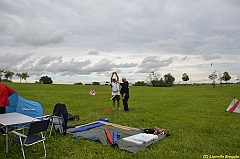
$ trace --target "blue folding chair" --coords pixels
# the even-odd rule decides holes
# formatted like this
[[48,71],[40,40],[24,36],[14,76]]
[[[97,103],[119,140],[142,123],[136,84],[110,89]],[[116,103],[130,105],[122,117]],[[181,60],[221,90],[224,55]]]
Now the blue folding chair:
[[41,120],[33,121],[30,125],[27,136],[14,130],[10,132],[12,133],[19,136],[19,138],[12,139],[14,140],[12,141],[21,145],[22,155],[23,153],[23,158],[25,159],[24,145],[25,146],[30,146],[36,144],[40,142],[42,142],[44,150],[44,157],[46,157],[46,149],[45,142],[44,142],[46,138],[46,134],[49,124],[50,120],[49,119],[47,120]]

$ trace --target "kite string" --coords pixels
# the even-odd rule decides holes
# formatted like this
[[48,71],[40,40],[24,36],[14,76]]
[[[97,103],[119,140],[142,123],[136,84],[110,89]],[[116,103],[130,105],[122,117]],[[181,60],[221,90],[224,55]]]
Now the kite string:
[[99,106],[101,110],[102,107],[103,109],[103,107],[100,102],[103,97],[102,98],[102,93],[104,86],[103,84],[99,94],[98,99],[97,106]]
[[106,85],[102,85],[102,87],[99,94],[97,105],[99,107],[100,111],[102,111],[104,113],[111,111],[111,109],[104,109],[103,105],[101,103],[102,97],[103,99],[102,93],[105,87],[104,86]]

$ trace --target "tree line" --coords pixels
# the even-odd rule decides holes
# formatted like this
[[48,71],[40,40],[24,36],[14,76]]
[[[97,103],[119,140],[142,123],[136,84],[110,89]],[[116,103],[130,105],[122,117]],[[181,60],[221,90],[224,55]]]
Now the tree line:
[[[171,73],[165,74],[162,78],[161,75],[159,73],[152,71],[147,77],[147,78],[146,82],[142,81],[138,81],[134,84],[132,85],[140,86],[144,86],[149,85],[157,87],[169,87],[174,85],[175,77],[172,76]],[[29,72],[15,73],[11,71],[5,71],[4,69],[0,69],[0,83],[2,79],[3,76],[5,78],[4,81],[11,81],[11,80],[14,75],[18,77],[20,80],[20,84],[22,80],[25,80],[27,84],[27,78],[29,78],[30,77],[28,73]],[[232,78],[226,70],[221,76],[221,74],[217,75],[217,71],[215,69],[215,71],[207,77],[211,80],[212,80],[212,84],[215,88],[216,79],[218,79],[222,84],[222,81],[225,81],[226,83]],[[42,76],[39,80],[34,83],[51,84],[53,83],[51,77],[46,76]],[[182,75],[182,79],[185,83],[186,81],[185,86],[189,80],[190,79],[188,74],[187,73],[183,73]],[[93,82],[92,85],[100,85],[100,83],[98,82]],[[77,85],[82,85],[82,83],[80,82],[78,83],[73,83]],[[240,80],[238,76],[236,80]]]
[[[228,72],[225,71],[221,76],[221,74],[217,75],[217,71],[215,69],[215,71],[207,77],[211,80],[212,80],[212,84],[214,88],[215,86],[216,80],[217,78],[220,82],[221,84],[223,80],[224,82],[225,80],[226,85],[228,80],[229,81],[231,78],[231,77]],[[240,80],[238,78],[237,76],[237,80]]]
[[11,80],[14,75],[18,77],[19,77],[20,81],[21,84],[21,80],[25,80],[27,83],[27,78],[29,78],[30,77],[27,72],[19,73],[15,73],[11,71],[6,70],[8,71],[3,70],[5,69],[0,69],[0,80],[1,82],[3,76],[5,79],[3,80],[7,81],[11,81]]
[[[138,86],[143,86],[150,85],[158,87],[165,87],[172,86],[174,85],[175,77],[172,76],[171,73],[165,74],[162,78],[161,75],[159,73],[155,72],[152,71],[147,77],[147,78],[146,82],[142,81],[138,81],[133,85]],[[231,78],[231,77],[227,71],[226,71],[221,75],[222,74],[217,75],[216,72],[218,71],[215,71],[207,77],[211,80],[212,80],[212,84],[215,88],[216,79],[218,79],[221,84],[223,80],[224,81],[227,83]],[[187,85],[187,80],[188,81],[190,80],[189,75],[187,73],[183,73],[182,75],[182,79],[185,83],[186,81],[185,85]],[[236,80],[239,80],[239,78],[238,76]]]
[[162,87],[170,87],[174,85],[175,77],[172,76],[171,73],[165,74],[162,78],[161,75],[159,73],[152,71],[147,77],[147,78],[146,82],[142,81],[138,81],[134,84],[132,85],[139,86],[144,86],[149,85],[147,86]]
[[[16,76],[20,79],[20,84],[22,80],[25,80],[27,84],[27,78],[29,78],[30,77],[28,73],[29,72],[15,73],[11,71],[6,70],[8,71],[3,70],[5,69],[0,69],[0,82],[2,81],[2,77],[4,77],[3,81],[11,82],[9,81],[11,81],[13,76],[15,75]],[[54,83],[53,82],[51,78],[47,76],[43,76],[39,79],[39,83],[37,80],[35,83],[50,84]]]

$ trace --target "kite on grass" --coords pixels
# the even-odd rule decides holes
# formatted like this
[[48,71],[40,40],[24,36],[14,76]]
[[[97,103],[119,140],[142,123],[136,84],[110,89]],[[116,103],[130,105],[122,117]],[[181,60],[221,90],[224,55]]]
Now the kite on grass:
[[90,95],[91,95],[95,96],[96,94],[96,90],[94,89],[92,90],[90,90]]
[[238,100],[234,97],[234,98],[226,110],[226,111],[231,112],[240,113],[240,101]]

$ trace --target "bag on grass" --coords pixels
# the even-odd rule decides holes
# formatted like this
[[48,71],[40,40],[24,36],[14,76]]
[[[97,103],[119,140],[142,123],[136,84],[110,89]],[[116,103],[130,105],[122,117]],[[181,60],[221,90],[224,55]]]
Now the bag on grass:
[[55,131],[59,133],[60,134],[61,134],[65,135],[66,133],[67,125],[68,117],[68,113],[66,107],[66,105],[65,104],[57,103],[54,108],[53,113],[53,120],[52,120]]

